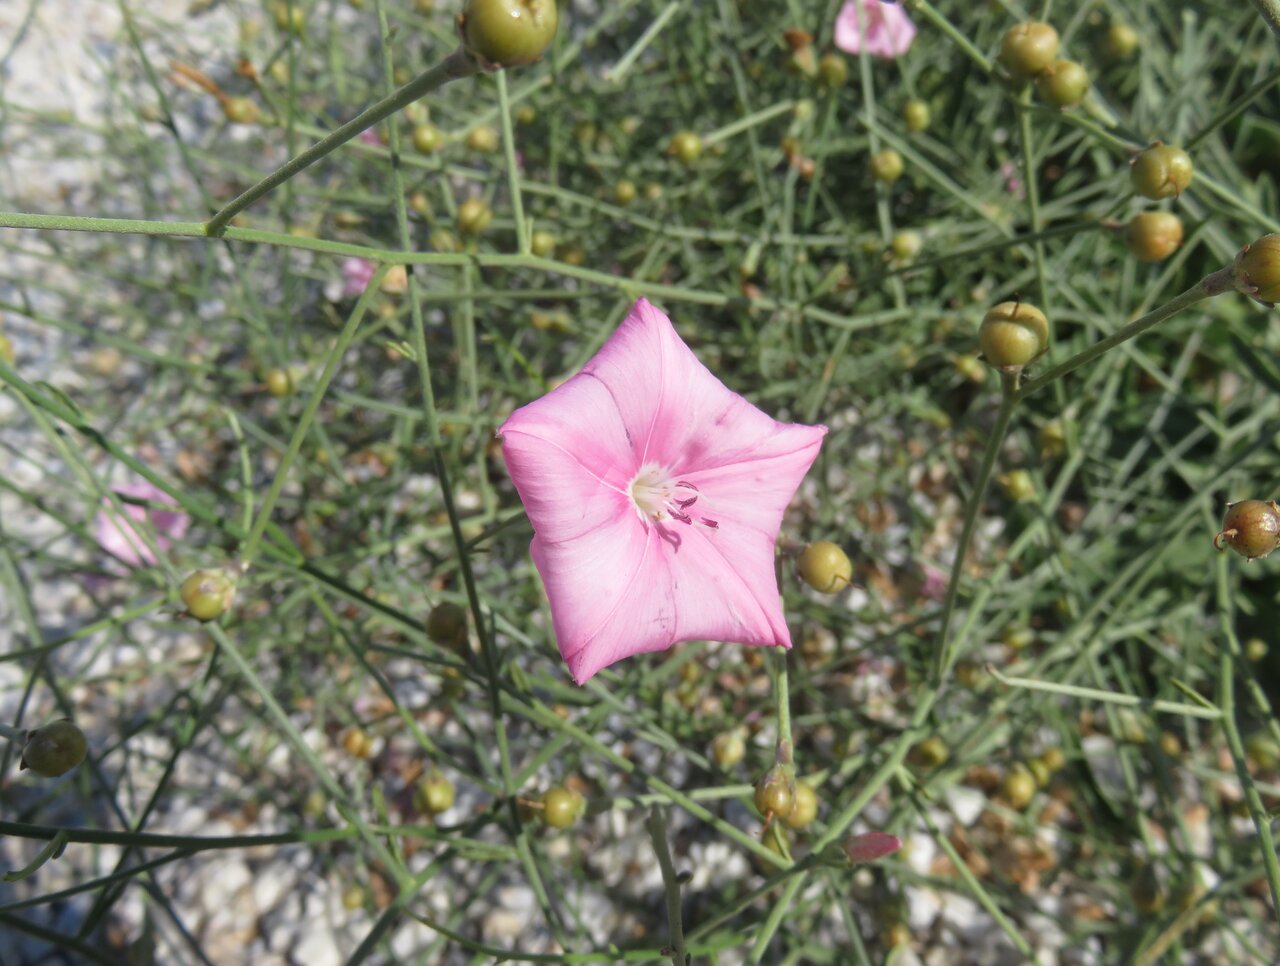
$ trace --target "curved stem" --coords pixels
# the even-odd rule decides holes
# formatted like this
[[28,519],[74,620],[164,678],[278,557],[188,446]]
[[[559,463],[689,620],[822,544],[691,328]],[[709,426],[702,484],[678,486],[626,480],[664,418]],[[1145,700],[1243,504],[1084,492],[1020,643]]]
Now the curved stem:
[[664,811],[655,805],[651,810],[645,824],[652,840],[663,879],[671,945],[671,957],[674,966],[686,966],[689,961],[682,924],[680,882],[673,863],[667,837]]
[[460,47],[442,61],[367,109],[339,128],[259,181],[215,213],[204,226],[204,233],[210,237],[221,237],[232,218],[270,192],[372,126],[416,100],[454,80],[476,73],[480,68],[476,61]]

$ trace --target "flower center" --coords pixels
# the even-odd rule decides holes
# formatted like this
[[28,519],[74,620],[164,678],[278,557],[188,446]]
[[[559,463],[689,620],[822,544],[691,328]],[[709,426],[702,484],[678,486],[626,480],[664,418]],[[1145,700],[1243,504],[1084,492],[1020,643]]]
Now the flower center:
[[674,521],[687,525],[697,524],[712,529],[718,529],[718,522],[708,517],[699,515],[692,509],[699,501],[701,495],[694,485],[682,480],[675,480],[667,469],[656,464],[650,463],[642,466],[628,487],[628,494],[637,513],[646,525],[651,522],[659,524]]

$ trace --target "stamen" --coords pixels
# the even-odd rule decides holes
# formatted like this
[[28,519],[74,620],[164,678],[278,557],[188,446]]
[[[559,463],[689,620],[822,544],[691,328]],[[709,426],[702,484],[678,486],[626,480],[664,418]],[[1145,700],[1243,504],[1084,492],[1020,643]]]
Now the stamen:
[[[698,525],[714,531],[719,528],[718,521],[708,517],[700,517],[696,520],[686,511],[698,503],[701,495],[696,485],[684,480],[672,480],[666,469],[658,464],[649,463],[641,468],[631,482],[628,491],[633,507],[646,527],[651,523],[658,525],[662,537],[678,547],[678,541],[672,541],[668,538],[673,535],[661,527],[665,521],[674,521],[687,526]],[[678,489],[691,490],[691,495],[679,497],[674,493]]]

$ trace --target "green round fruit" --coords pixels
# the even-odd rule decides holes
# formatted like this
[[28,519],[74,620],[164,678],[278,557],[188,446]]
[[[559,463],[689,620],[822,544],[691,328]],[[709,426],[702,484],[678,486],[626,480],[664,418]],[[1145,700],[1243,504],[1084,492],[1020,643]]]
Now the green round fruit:
[[870,158],[870,169],[875,179],[887,184],[891,184],[897,181],[905,171],[905,164],[899,152],[891,148],[887,148],[876,153]]
[[732,768],[744,758],[746,750],[745,742],[742,733],[736,729],[718,735],[712,740],[711,751],[712,757],[721,768],[726,769]]
[[775,816],[780,818],[789,814],[795,804],[796,786],[793,773],[788,766],[775,765],[756,783],[753,800],[757,809],[764,817]]
[[467,611],[456,603],[445,601],[432,608],[427,617],[426,628],[428,637],[437,644],[454,649],[464,648],[467,640]]
[[791,810],[781,816],[783,823],[789,828],[797,830],[805,828],[816,818],[819,805],[819,800],[815,789],[805,782],[796,782],[793,802]]
[[931,122],[931,111],[927,103],[918,99],[912,99],[905,104],[903,110],[903,121],[908,131],[917,132],[925,130]]
[[806,546],[798,561],[798,570],[801,577],[809,586],[822,593],[836,593],[849,587],[851,582],[852,568],[850,559],[841,547],[829,541],[817,541]]
[[819,85],[827,90],[833,90],[842,86],[846,83],[848,75],[848,68],[847,63],[843,57],[835,53],[827,53],[818,60],[817,73]]
[[1001,784],[1001,794],[1013,808],[1020,810],[1026,807],[1033,799],[1037,789],[1035,780],[1031,772],[1024,766],[1019,764],[1010,770],[1005,776]]
[[1050,104],[1059,107],[1069,107],[1079,104],[1088,92],[1090,81],[1087,73],[1083,66],[1074,61],[1061,59],[1055,61],[1036,77],[1036,87],[1041,98]]
[[535,256],[545,258],[550,257],[554,254],[557,243],[556,235],[548,231],[539,230],[533,233],[531,239],[531,251]]
[[542,821],[552,828],[565,829],[574,824],[585,808],[585,801],[580,793],[575,790],[561,786],[555,786],[547,790],[543,797]]
[[979,345],[989,364],[1003,370],[1012,371],[1023,367],[1047,351],[1049,340],[1048,321],[1040,310],[1025,302],[1004,302],[994,307],[986,313],[979,329]]
[[480,234],[488,225],[492,219],[492,212],[489,206],[480,198],[472,197],[463,202],[458,208],[457,215],[457,223],[460,233],[466,236],[474,236]]
[[702,140],[697,133],[687,130],[681,130],[672,136],[667,153],[675,157],[687,166],[691,166],[698,160],[701,155],[703,147]]
[[1136,214],[1124,230],[1124,240],[1129,250],[1139,261],[1150,262],[1161,261],[1174,253],[1182,244],[1184,233],[1182,221],[1175,213],[1163,211],[1149,211]]
[[1259,301],[1268,304],[1280,303],[1280,234],[1268,234],[1245,248],[1236,258],[1233,271],[1238,287]]
[[1014,79],[1021,82],[1029,80],[1048,68],[1055,60],[1059,44],[1058,33],[1050,24],[1036,21],[1028,21],[1009,28],[1002,38],[999,61]]
[[81,763],[87,755],[87,743],[84,733],[69,719],[61,719],[30,732],[27,736],[20,762],[20,769],[27,769],[40,776],[50,778],[61,776]]
[[613,192],[614,199],[618,205],[625,206],[629,205],[635,200],[638,195],[638,190],[635,184],[631,181],[627,179],[621,179],[615,184]]
[[281,398],[292,394],[295,388],[293,379],[288,370],[281,368],[272,368],[265,374],[264,381],[268,392],[274,397]]
[[1139,38],[1135,29],[1126,23],[1116,21],[1111,24],[1103,40],[1103,53],[1108,59],[1117,61],[1127,58],[1137,49]]
[[465,145],[469,150],[479,153],[494,153],[498,148],[500,143],[499,136],[494,128],[483,125],[472,129],[465,138]]
[[417,808],[428,815],[438,815],[448,810],[455,802],[455,788],[453,782],[437,768],[432,768],[419,780],[414,793],[414,801]]
[[234,599],[235,585],[224,571],[207,569],[194,571],[183,582],[180,589],[180,595],[189,615],[202,623],[217,619],[229,609]]
[[556,34],[558,16],[556,0],[468,0],[458,21],[467,49],[487,65],[506,67],[528,64],[540,58]]
[[891,249],[894,257],[903,262],[909,262],[918,256],[923,247],[923,239],[918,232],[907,230],[896,232],[891,242]]
[[444,136],[440,130],[430,123],[424,123],[415,127],[412,133],[412,139],[415,150],[424,155],[429,155],[438,151],[444,146],[445,140]]
[[1153,199],[1176,197],[1190,185],[1195,170],[1189,155],[1183,149],[1156,142],[1136,155],[1130,170],[1130,179],[1134,191],[1142,196]]

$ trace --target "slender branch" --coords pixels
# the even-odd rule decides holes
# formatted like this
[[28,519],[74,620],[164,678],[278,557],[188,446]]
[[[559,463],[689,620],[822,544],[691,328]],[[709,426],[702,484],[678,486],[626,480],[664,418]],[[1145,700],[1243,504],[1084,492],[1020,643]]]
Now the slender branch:
[[665,815],[659,807],[653,806],[646,821],[646,827],[652,840],[663,878],[672,950],[671,956],[674,966],[686,966],[689,962],[682,925],[680,883],[672,859],[667,838]]
[[474,74],[480,69],[478,63],[460,47],[442,61],[361,113],[300,154],[296,156],[248,189],[213,215],[205,225],[204,233],[211,237],[220,237],[235,216],[258,200],[364,131],[413,102],[452,81]]

